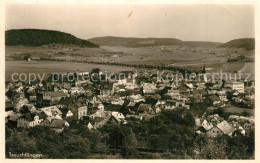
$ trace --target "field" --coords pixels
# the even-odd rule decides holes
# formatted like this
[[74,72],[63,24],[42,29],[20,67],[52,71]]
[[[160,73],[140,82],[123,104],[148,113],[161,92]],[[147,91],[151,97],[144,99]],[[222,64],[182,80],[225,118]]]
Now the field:
[[36,47],[14,46],[6,46],[6,79],[10,79],[11,74],[15,72],[25,72],[23,73],[36,72],[44,73],[75,71],[78,69],[81,71],[88,71],[94,67],[98,67],[104,70],[114,72],[132,68],[120,67],[116,66],[94,65],[88,64],[68,63],[64,62],[60,63],[46,62],[35,62],[17,61],[17,59],[23,59],[23,55],[27,53],[31,54],[32,58],[39,58],[43,57],[48,58],[56,58],[70,60],[74,59],[81,60],[124,63],[144,64],[151,65],[175,66],[189,69],[202,70],[204,64],[208,72],[219,72],[219,71],[235,73],[239,70],[244,73],[252,73],[251,79],[254,79],[254,62],[245,62],[241,61],[237,62],[226,62],[229,57],[235,57],[243,55],[254,59],[254,51],[245,51],[244,49],[234,48],[215,48],[211,47],[207,48],[183,46],[169,46],[133,47],[111,46],[103,46],[100,48],[85,48],[61,46],[51,47]]
[[32,62],[24,61],[6,61],[5,66],[6,67],[5,76],[6,80],[9,81],[12,79],[12,75],[13,73],[17,73],[19,74],[24,73],[28,75],[30,73],[36,73],[43,77],[43,73],[44,75],[44,79],[45,79],[52,73],[65,73],[69,72],[73,73],[77,71],[78,70],[81,72],[89,72],[94,68],[99,68],[104,72],[109,72],[107,73],[116,72],[127,70],[133,70],[133,68],[127,67],[114,66],[100,65],[89,64],[77,63],[57,62],[44,62],[30,61]]

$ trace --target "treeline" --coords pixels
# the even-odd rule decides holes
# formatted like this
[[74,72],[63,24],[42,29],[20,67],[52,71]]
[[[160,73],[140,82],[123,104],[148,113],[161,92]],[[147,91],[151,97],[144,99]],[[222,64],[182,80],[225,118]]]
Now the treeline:
[[50,30],[32,29],[18,29],[16,30],[9,30],[5,32],[5,39],[6,45],[11,46],[21,45],[28,46],[39,46],[51,44],[63,44],[68,45],[70,44],[82,47],[97,48],[100,46],[86,40],[80,39],[70,34],[62,32]]

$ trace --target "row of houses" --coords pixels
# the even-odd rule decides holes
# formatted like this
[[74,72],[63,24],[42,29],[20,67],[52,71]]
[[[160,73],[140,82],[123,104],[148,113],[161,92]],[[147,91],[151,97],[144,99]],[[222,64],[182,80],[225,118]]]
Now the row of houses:
[[[82,72],[82,73],[77,72],[73,74],[76,80],[63,79],[66,75],[52,75],[44,82],[47,84],[37,83],[30,85],[19,82],[6,84],[6,118],[7,122],[16,123],[16,127],[25,127],[23,128],[33,127],[38,125],[49,126],[53,129],[60,131],[69,126],[76,121],[83,121],[90,129],[94,128],[98,128],[110,123],[127,124],[129,119],[133,118],[141,120],[147,120],[159,114],[164,110],[190,109],[190,103],[204,103],[206,98],[210,100],[213,106],[221,107],[225,107],[232,104],[230,100],[237,102],[254,103],[254,87],[244,87],[243,82],[236,82],[232,84],[228,83],[224,86],[217,82],[209,85],[205,82],[196,82],[184,81],[177,83],[166,81],[157,80],[156,75],[150,73],[148,77],[140,78],[132,71],[126,71],[122,72],[126,78],[116,78],[114,82],[106,81],[91,81],[88,77],[93,75],[93,77],[102,77],[103,73],[98,69],[93,69],[91,73]],[[209,122],[214,128],[214,125],[220,128],[228,128],[225,122],[220,125]],[[77,77],[87,77],[87,80],[78,80]],[[203,129],[197,132],[205,132]],[[215,129],[211,131],[217,133]],[[202,122],[200,125],[203,127]]]
[[207,136],[208,137],[216,137],[222,135],[235,136],[236,131],[242,134],[243,135],[245,135],[254,129],[254,123],[255,125],[254,117],[246,117],[234,115],[229,116],[229,120],[224,120],[224,118],[219,116],[218,114],[208,115],[205,112],[204,115],[200,118],[196,118],[195,121],[197,127],[196,131],[196,135],[200,135],[203,134]]

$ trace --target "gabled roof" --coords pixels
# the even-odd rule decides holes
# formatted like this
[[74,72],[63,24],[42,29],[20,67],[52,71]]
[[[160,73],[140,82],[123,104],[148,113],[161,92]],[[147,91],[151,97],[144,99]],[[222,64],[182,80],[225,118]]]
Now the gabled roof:
[[191,89],[195,88],[194,87],[193,84],[189,83],[186,83],[186,86]]
[[95,117],[93,120],[93,122],[100,122],[104,120],[106,118],[100,117]]
[[130,103],[126,106],[130,107],[134,107],[136,103],[132,102],[128,102]]
[[145,112],[146,111],[150,111],[148,110],[152,107],[151,106],[150,104],[140,104],[138,108],[138,111]]
[[201,126],[207,131],[214,127],[214,126],[205,119],[202,123],[202,125]]
[[51,92],[51,97],[65,97],[67,95],[62,91],[59,91],[55,92]]
[[14,106],[10,100],[9,102],[5,102],[5,108],[13,108]]
[[60,115],[61,114],[63,113],[57,108],[59,107],[55,106],[51,106],[49,107],[41,108],[41,109],[47,116],[51,116],[55,114],[56,113]]
[[16,114],[12,112],[12,113],[7,116],[9,116],[8,120],[11,121],[15,121],[20,117],[22,116],[20,113]]
[[215,101],[220,101],[219,97],[215,95],[212,95],[208,97],[214,102]]
[[53,119],[50,125],[52,127],[57,128],[61,128],[65,126],[66,121],[64,120],[57,119]]
[[157,94],[154,94],[147,97],[148,98],[152,98],[153,99],[160,100],[161,99],[161,95]]
[[222,122],[217,125],[217,126],[223,133],[228,135],[232,134],[232,133],[234,130],[235,129],[231,126],[233,125],[231,125],[226,121],[222,121]]
[[193,92],[193,94],[199,94],[203,95],[207,93],[206,92],[204,89],[195,89]]

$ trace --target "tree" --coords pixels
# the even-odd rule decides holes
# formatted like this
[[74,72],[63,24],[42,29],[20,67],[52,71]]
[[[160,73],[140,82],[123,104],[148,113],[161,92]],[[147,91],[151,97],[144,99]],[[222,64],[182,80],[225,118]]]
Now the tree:
[[191,113],[189,112],[187,112],[184,117],[185,124],[189,126],[194,126],[195,124],[195,120]]
[[74,135],[69,137],[68,137],[67,141],[64,142],[63,147],[64,150],[63,151],[64,158],[86,158],[90,152],[90,143],[88,139],[87,138],[83,138],[79,136]]
[[136,138],[134,133],[133,132],[131,127],[125,126],[123,129],[123,138],[121,152],[123,157],[126,158],[136,158],[138,156],[138,152],[136,148],[138,144],[138,142]]
[[193,156],[193,158],[198,159],[227,159],[227,151],[228,145],[227,141],[225,137],[221,137],[213,139],[206,139],[206,142],[204,145],[205,139],[204,139],[200,137],[194,142],[195,144],[195,148]]
[[213,105],[213,101],[208,97],[205,97],[204,102],[205,105],[208,106],[212,106]]
[[206,73],[205,64],[204,65],[202,71],[203,75],[204,74]]
[[31,54],[27,53],[26,53],[23,58],[25,60],[29,60],[27,59],[31,58]]

